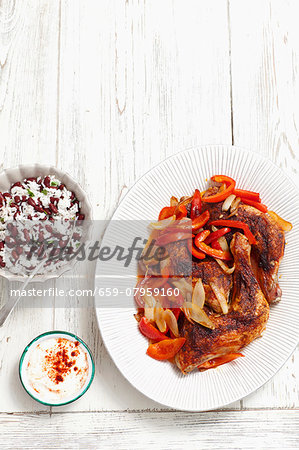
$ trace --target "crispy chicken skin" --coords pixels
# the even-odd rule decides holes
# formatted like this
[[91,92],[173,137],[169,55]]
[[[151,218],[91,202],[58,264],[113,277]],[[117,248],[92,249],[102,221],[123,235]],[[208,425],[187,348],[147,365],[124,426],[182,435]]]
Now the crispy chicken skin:
[[[236,215],[229,217],[228,213],[222,211],[223,202],[208,204],[210,203],[203,204],[203,210],[209,210],[211,218],[210,220],[215,220],[220,218],[241,221],[247,224],[257,241],[257,245],[253,247],[251,256],[252,260],[252,266],[257,279],[264,294],[269,304],[279,301],[282,293],[278,283],[278,272],[279,266],[284,254],[285,242],[284,233],[270,215],[262,212],[255,208],[241,203],[238,208]],[[225,236],[229,243],[232,238],[233,232]],[[208,193],[214,193],[215,188]]]
[[232,284],[232,275],[225,274],[214,258],[207,257],[204,261],[194,259],[193,261],[190,253],[187,247],[186,241],[178,241],[166,245],[168,257],[165,262],[170,278],[174,279],[182,277],[191,283],[191,275],[193,288],[200,277],[202,280],[206,297],[205,304],[211,307],[216,312],[221,313],[222,311],[218,301],[211,287],[211,283],[216,284],[219,290],[221,290],[228,303]]
[[234,236],[231,242],[231,250],[234,256],[235,263],[236,267],[233,276],[233,291],[232,300],[229,313],[226,315],[218,315],[214,313],[208,313],[210,318],[215,324],[215,329],[210,329],[202,326],[196,323],[191,323],[184,317],[180,323],[180,335],[186,338],[186,342],[182,348],[176,356],[176,364],[183,373],[188,373],[207,361],[227,354],[236,352],[260,336],[265,328],[269,315],[269,306],[256,279],[252,270],[250,259],[250,246],[246,237],[237,231]]
[[200,277],[204,286],[205,294],[205,304],[212,308],[215,312],[222,313],[222,310],[214,292],[211,286],[213,282],[217,287],[224,295],[226,299],[227,303],[229,303],[230,292],[232,287],[232,275],[227,274],[223,272],[219,265],[213,258],[202,261],[193,261],[192,268],[192,282],[193,288]]
[[278,272],[279,266],[284,254],[285,242],[284,233],[270,215],[261,212],[255,208],[247,205],[240,205],[237,212],[236,220],[241,220],[248,224],[256,239],[258,244],[253,247],[252,255],[253,261],[253,267],[262,290],[268,302],[270,303],[281,300],[281,290],[278,283]]

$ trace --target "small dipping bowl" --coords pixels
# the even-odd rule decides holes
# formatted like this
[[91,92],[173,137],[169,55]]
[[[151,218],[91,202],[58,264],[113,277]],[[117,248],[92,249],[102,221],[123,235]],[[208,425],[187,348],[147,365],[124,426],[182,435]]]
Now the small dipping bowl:
[[42,404],[50,406],[62,406],[73,402],[79,399],[89,388],[94,378],[95,368],[94,362],[90,350],[83,340],[71,333],[62,331],[49,331],[38,336],[27,345],[22,354],[19,365],[19,374],[21,383],[28,394],[35,400]]

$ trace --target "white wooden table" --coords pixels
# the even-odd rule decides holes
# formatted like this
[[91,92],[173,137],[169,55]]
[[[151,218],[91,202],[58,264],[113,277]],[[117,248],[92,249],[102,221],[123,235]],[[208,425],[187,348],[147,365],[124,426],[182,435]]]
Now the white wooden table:
[[[51,0],[1,0],[0,5],[0,131],[1,167],[37,162],[53,164],[71,173],[87,191],[93,204],[95,219],[109,219],[124,191],[149,169],[171,154],[195,145],[213,143],[234,144],[257,151],[270,158],[298,183],[299,159],[298,141],[299,117],[299,2],[294,0]],[[153,448],[164,449],[197,448],[298,448],[298,350],[275,377],[256,393],[220,411],[192,414],[164,409],[137,392],[120,374],[107,354],[100,337],[93,308],[56,308],[58,299],[52,298],[52,308],[41,308],[42,299],[36,299],[37,308],[26,308],[22,301],[0,332],[0,448],[118,448]],[[78,403],[52,410],[33,401],[21,388],[18,378],[17,363],[24,345],[41,332],[53,329],[62,329],[75,332],[89,344],[96,358],[96,377],[90,390]],[[68,287],[71,281],[65,276],[47,285]],[[1,303],[7,300],[8,282],[1,280]],[[78,286],[88,285],[90,279],[76,281]]]

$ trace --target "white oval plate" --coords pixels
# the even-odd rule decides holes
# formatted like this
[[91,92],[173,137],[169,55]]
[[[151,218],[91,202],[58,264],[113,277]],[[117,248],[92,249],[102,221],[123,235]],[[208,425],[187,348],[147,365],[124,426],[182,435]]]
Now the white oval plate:
[[[132,385],[145,395],[155,401],[172,408],[191,411],[201,411],[219,408],[238,400],[255,391],[271,378],[287,360],[296,347],[299,331],[299,268],[298,261],[299,235],[299,199],[297,189],[284,173],[270,161],[254,153],[230,146],[204,146],[181,152],[167,159],[144,175],[130,190],[115,212],[112,220],[156,219],[161,208],[169,204],[169,200],[172,195],[179,197],[193,194],[195,187],[204,190],[210,177],[215,174],[224,174],[233,177],[241,188],[260,192],[263,203],[293,224],[293,230],[286,235],[287,244],[284,258],[280,268],[280,284],[283,293],[282,300],[277,304],[271,307],[270,316],[265,334],[241,351],[246,357],[204,372],[194,371],[187,375],[182,375],[171,363],[155,361],[146,355],[147,341],[140,333],[134,318],[135,308],[97,308],[97,318],[104,343],[117,367]],[[119,287],[135,285],[136,279],[119,279]],[[108,226],[102,245],[111,239]],[[98,264],[97,276],[100,275]]]

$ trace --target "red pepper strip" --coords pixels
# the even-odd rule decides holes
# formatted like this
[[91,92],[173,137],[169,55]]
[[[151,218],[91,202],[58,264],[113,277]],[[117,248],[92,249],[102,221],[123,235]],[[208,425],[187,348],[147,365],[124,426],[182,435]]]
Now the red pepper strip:
[[204,259],[206,257],[205,253],[204,253],[200,251],[196,248],[191,240],[188,240],[188,248],[190,252],[195,258],[200,259]]
[[210,231],[208,230],[203,230],[203,231],[196,235],[195,239],[194,240],[195,245],[197,246],[197,243],[205,241],[206,237],[207,239],[210,234]]
[[192,220],[192,232],[197,230],[203,227],[208,221],[210,217],[210,214],[208,210],[207,210],[198,217]]
[[221,237],[231,231],[231,229],[226,227],[218,230],[212,233],[206,238],[205,242],[206,244],[210,244],[213,241]]
[[142,317],[139,323],[139,329],[143,335],[150,339],[159,341],[163,340],[168,339],[163,333],[159,331],[156,327],[152,325],[146,317]]
[[191,233],[183,232],[178,232],[174,233],[166,233],[160,236],[156,239],[156,245],[159,246],[164,246],[172,242],[189,239],[191,237]]
[[213,203],[219,202],[225,200],[233,191],[235,187],[235,181],[231,178],[227,176],[221,175],[216,175],[210,178],[214,181],[220,183],[224,183],[228,184],[228,185],[225,190],[214,195],[213,195],[206,197],[201,198],[204,202]]
[[207,245],[203,242],[196,242],[196,244],[199,250],[215,258],[216,258],[228,261],[232,259],[232,257],[230,253],[229,252],[225,252],[221,250],[218,250],[214,249]]
[[233,353],[231,354],[226,355],[216,358],[212,359],[206,362],[199,366],[198,365],[198,369],[206,369],[213,368],[217,367],[226,363],[234,360],[239,357],[244,357],[244,355],[240,353]]
[[181,310],[180,308],[171,308],[171,310],[175,316],[175,317],[177,321],[180,315],[181,311]]
[[253,201],[260,202],[260,194],[252,191],[250,191],[239,189],[234,189],[233,193],[238,197],[245,198]]
[[162,220],[166,219],[174,215],[176,208],[175,206],[171,207],[164,207],[160,212],[158,219],[159,221]]
[[185,205],[181,204],[177,206],[175,211],[176,219],[179,220],[187,216],[187,210]]
[[268,211],[268,210],[267,206],[259,202],[255,201],[249,200],[246,198],[241,198],[241,201],[246,204],[254,207],[264,213]]
[[151,357],[157,360],[166,360],[171,358],[174,357],[184,344],[186,340],[185,338],[178,338],[174,339],[167,339],[149,346],[146,353]]
[[197,188],[194,193],[191,205],[191,211],[190,215],[191,219],[194,219],[200,215],[202,207],[201,193],[200,192]]
[[214,249],[223,251],[222,250],[222,248],[218,240],[214,240],[213,242],[212,240],[211,247]]
[[230,220],[220,219],[222,220],[216,220],[211,222],[210,225],[219,226],[228,226],[232,228],[239,228],[243,230],[246,237],[247,237],[250,244],[257,244],[256,240],[254,236],[250,230],[248,225],[243,222]]

